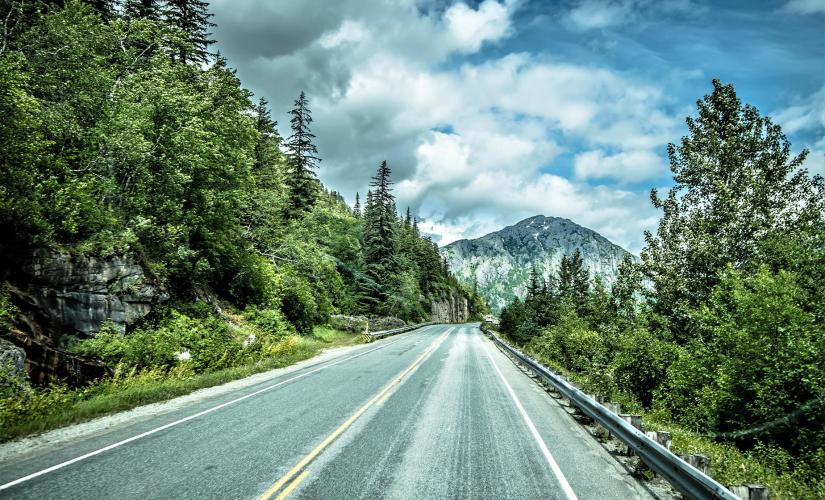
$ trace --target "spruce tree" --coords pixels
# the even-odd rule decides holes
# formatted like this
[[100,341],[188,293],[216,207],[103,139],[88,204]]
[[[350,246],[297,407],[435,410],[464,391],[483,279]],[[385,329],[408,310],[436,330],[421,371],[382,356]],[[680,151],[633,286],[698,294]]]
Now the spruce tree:
[[394,198],[392,191],[391,170],[385,160],[380,165],[376,174],[372,177],[363,216],[364,221],[363,232],[363,239],[364,257],[367,274],[374,282],[380,285],[382,289],[366,291],[376,305],[373,307],[380,307],[386,300],[396,280],[397,263],[396,254],[397,247],[396,236],[396,227],[397,223]]
[[528,280],[527,287],[527,300],[531,299],[535,297],[539,294],[542,285],[535,265],[532,265],[531,272]]
[[360,218],[361,216],[361,208],[359,194],[357,191],[355,201],[353,208],[353,214],[356,218]]
[[291,122],[292,135],[286,141],[288,168],[287,183],[290,189],[290,200],[287,217],[291,219],[299,218],[316,204],[319,188],[319,182],[314,171],[321,159],[316,156],[318,152],[313,142],[314,136],[309,128],[312,121],[311,111],[305,94],[302,90],[298,99],[294,102],[294,106],[290,113],[292,115]]
[[125,0],[123,4],[123,13],[125,18],[130,19],[142,19],[155,21],[160,20],[161,14],[161,9],[158,0]]
[[411,211],[409,206],[407,206],[406,213],[404,221],[405,226],[410,227],[411,225],[411,219],[412,219],[411,215]]
[[210,38],[212,34],[209,30],[216,25],[209,20],[214,16],[208,10],[208,3],[201,0],[167,0],[164,15],[167,22],[187,35],[191,48],[187,49],[183,48],[179,50],[178,56],[183,63],[191,62],[196,63],[205,63],[211,54],[207,48],[215,41]]

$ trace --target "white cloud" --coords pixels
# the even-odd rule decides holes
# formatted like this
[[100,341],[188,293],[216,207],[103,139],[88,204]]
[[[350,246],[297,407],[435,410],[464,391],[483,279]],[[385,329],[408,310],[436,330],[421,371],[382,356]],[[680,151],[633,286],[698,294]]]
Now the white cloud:
[[601,150],[594,150],[577,154],[574,160],[574,168],[576,177],[580,179],[588,179],[611,178],[627,182],[635,182],[660,177],[666,170],[661,157],[652,151],[642,150],[636,150],[618,153],[613,155],[607,155]]
[[807,148],[810,152],[803,165],[810,173],[825,176],[825,84],[817,91],[802,99],[798,99],[796,103],[772,115],[773,120],[782,127],[784,134],[802,134],[814,137],[811,141],[793,145],[796,149]]
[[794,13],[802,14],[825,13],[825,0],[790,0],[785,5],[784,9]]
[[568,25],[575,29],[584,31],[588,30],[601,29],[637,22],[645,17],[654,19],[664,14],[675,13],[681,15],[694,15],[705,10],[691,0],[580,0],[567,12],[566,17]]
[[510,17],[506,6],[493,0],[486,0],[475,10],[469,7],[464,3],[455,3],[445,12],[444,17],[449,34],[453,37],[459,50],[466,52],[477,52],[485,41],[495,41],[503,38],[511,32]]

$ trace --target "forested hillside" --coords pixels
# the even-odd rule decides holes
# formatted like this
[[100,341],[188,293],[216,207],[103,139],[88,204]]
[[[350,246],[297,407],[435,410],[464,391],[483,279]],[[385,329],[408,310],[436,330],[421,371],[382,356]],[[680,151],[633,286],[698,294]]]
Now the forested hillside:
[[825,491],[825,284],[825,185],[822,177],[810,175],[802,166],[807,150],[795,156],[781,128],[753,107],[741,103],[732,86],[715,81],[713,91],[698,102],[698,115],[687,119],[688,136],[667,148],[675,186],[663,198],[653,189],[650,200],[663,213],[656,233],[648,233],[640,265],[626,257],[611,288],[590,280],[579,254],[565,260],[548,282],[533,272],[525,301],[515,299],[501,314],[501,329],[515,341],[546,362],[568,373],[588,389],[646,413],[665,426],[676,426],[750,452],[759,466],[740,464],[729,453],[716,471],[727,480],[768,481],[786,497],[820,497]]
[[[433,306],[450,297],[468,300],[471,315],[482,312],[483,304],[453,279],[430,239],[422,237],[412,214],[399,215],[394,199],[389,164],[383,161],[367,189],[364,206],[349,207],[338,193],[327,191],[316,176],[324,153],[314,146],[310,98],[301,92],[289,114],[288,135],[282,138],[266,99],[247,92],[226,60],[209,52],[211,22],[206,3],[194,0],[99,2],[29,0],[4,3],[5,33],[0,50],[0,171],[0,223],[3,288],[0,302],[3,336],[24,347],[103,359],[111,368],[171,369],[185,350],[197,372],[239,365],[265,356],[268,349],[293,333],[311,335],[315,326],[327,323],[333,314],[392,316],[411,322],[428,320]],[[121,268],[137,268],[138,283],[120,283],[123,302],[145,290],[152,310],[144,317],[112,318],[100,334],[59,328],[31,306],[40,302],[28,292],[25,274],[33,255],[46,255],[46,263],[67,262],[64,267],[97,269],[116,258],[127,259]],[[70,300],[56,292],[62,308]],[[240,346],[255,339],[252,351]]]

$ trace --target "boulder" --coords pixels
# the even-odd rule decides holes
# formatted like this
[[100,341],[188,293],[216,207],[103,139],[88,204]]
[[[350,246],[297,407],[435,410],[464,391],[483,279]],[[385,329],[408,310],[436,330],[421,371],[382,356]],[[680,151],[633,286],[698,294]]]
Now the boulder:
[[372,332],[391,330],[406,326],[406,323],[401,319],[394,317],[369,317],[369,331]]
[[10,371],[19,372],[23,372],[26,357],[23,349],[8,341],[0,338],[0,367],[3,367]]
[[369,329],[369,320],[364,316],[333,315],[330,319],[329,326],[337,330],[353,333],[366,333]]

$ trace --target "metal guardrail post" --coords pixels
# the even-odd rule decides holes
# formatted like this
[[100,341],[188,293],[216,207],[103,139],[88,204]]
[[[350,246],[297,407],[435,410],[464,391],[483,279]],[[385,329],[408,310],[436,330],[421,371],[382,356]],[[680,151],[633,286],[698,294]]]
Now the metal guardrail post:
[[518,349],[511,346],[490,330],[481,327],[493,341],[556,389],[563,397],[568,399],[584,413],[628,446],[651,469],[688,497],[697,499],[716,498],[728,500],[739,500],[738,496],[710,477],[685,462],[660,444],[646,436],[641,430],[637,429],[556,374]]

